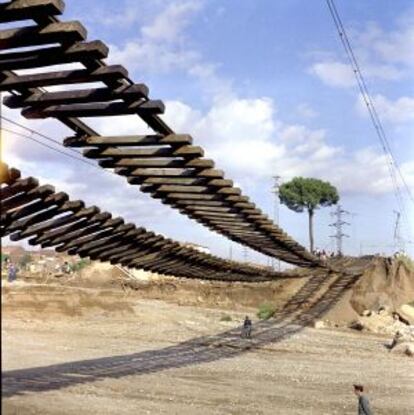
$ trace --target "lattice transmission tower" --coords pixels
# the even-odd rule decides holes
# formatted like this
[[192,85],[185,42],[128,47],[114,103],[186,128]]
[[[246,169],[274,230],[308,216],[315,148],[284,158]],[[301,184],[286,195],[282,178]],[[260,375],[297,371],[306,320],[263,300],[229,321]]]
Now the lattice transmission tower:
[[330,215],[335,218],[335,221],[329,225],[335,228],[335,232],[334,235],[329,235],[336,240],[336,248],[338,256],[342,256],[343,252],[342,247],[343,249],[343,237],[350,237],[343,232],[343,225],[350,225],[350,223],[343,220],[343,216],[350,215],[350,212],[346,211],[347,210],[342,209],[341,205],[338,204],[336,208]]

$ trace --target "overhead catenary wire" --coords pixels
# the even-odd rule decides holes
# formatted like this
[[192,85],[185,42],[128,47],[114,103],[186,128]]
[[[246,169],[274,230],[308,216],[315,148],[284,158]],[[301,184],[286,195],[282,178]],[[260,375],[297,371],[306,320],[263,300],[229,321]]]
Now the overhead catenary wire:
[[[2,130],[20,137],[28,139],[37,143],[49,149],[76,160],[88,165],[96,168],[102,171],[98,166],[80,157],[77,157],[69,153],[65,152],[46,143],[33,137],[33,136],[29,135],[16,131],[13,130],[6,127],[1,127],[1,131]],[[104,171],[106,171],[110,173],[110,171],[106,170]]]
[[[30,132],[30,135],[19,132],[2,126],[0,129],[20,137],[28,139],[32,141],[49,149],[76,160],[95,168],[118,177],[112,170],[102,169],[97,165],[83,158],[81,152],[78,151],[70,147],[64,147],[62,143],[58,140],[51,137],[43,133],[28,127],[14,120],[12,120],[0,114],[1,119],[8,122],[29,132]],[[64,148],[65,150],[69,150],[78,156],[74,156],[74,155],[62,150],[49,145],[40,140],[33,137],[34,134],[45,139],[59,146]]]
[[[16,121],[4,116],[5,115],[0,115],[1,119],[12,124],[21,128],[31,133],[31,134],[35,134],[45,139],[61,146],[62,146],[62,143],[55,139],[45,134],[33,129],[26,126]],[[79,155],[81,155],[81,153],[75,149],[70,147],[66,148],[68,150]],[[91,164],[93,163],[88,163]]]
[[414,197],[396,160],[379,116],[363,75],[350,42],[338,11],[333,0],[326,0],[330,13],[339,35],[342,44],[344,48],[358,85],[361,94],[370,116],[371,121],[378,137],[383,151],[387,159],[387,164],[392,183],[395,196],[397,203],[402,214],[406,217],[404,202],[404,198],[401,191],[397,176],[397,173],[405,190],[410,200],[414,203]]

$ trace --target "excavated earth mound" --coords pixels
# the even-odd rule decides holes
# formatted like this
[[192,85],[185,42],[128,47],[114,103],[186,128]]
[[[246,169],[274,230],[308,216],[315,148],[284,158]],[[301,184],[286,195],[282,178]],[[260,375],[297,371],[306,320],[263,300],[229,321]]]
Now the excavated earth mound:
[[[38,284],[32,279],[26,279],[10,285],[6,283],[2,290],[3,308],[11,311],[59,313],[75,316],[99,311],[107,313],[114,312],[133,312],[132,302],[138,298],[161,300],[181,305],[217,308],[238,311],[251,309],[254,313],[262,304],[270,304],[277,312],[306,285],[310,278],[318,279],[321,290],[328,289],[330,282],[338,277],[338,273],[327,273],[321,270],[290,270],[298,278],[262,283],[230,283],[214,281],[202,281],[159,276],[142,272],[127,276],[119,269],[108,264],[92,263],[78,274],[66,277],[48,279],[48,284]],[[356,275],[355,280],[343,290],[335,303],[318,317],[336,324],[348,324],[357,319],[366,310],[378,311],[381,307],[391,311],[397,311],[412,323],[412,308],[407,304],[414,301],[414,274],[403,262],[397,259],[364,257],[360,258],[343,258],[332,263],[334,267]],[[302,297],[299,307],[306,307],[307,299]],[[344,275],[338,278],[348,278]]]
[[366,270],[360,280],[355,284],[350,301],[353,308],[360,314],[365,310],[376,310],[383,307],[393,310],[397,310],[403,304],[414,301],[414,272],[408,269],[404,262],[390,259],[376,258],[373,262]]
[[[381,309],[387,309],[390,313],[397,312],[402,315],[412,324],[414,323],[410,318],[411,308],[408,304],[414,302],[414,272],[401,259],[374,257],[361,272],[361,275],[357,282],[344,293],[340,301],[329,311],[325,317],[328,320],[340,324],[346,324],[353,321],[367,311],[373,311],[377,312]],[[344,268],[349,270],[353,266]]]

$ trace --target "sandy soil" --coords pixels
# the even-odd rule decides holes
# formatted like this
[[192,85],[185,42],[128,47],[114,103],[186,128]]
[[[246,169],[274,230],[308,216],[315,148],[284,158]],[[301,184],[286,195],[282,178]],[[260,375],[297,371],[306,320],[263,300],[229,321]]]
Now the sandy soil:
[[[338,279],[323,283],[318,279],[310,282],[283,307],[286,312],[267,322],[255,322],[253,340],[240,340],[238,327],[245,313],[253,314],[252,308],[237,312],[171,304],[161,301],[138,298],[134,293],[106,290],[21,285],[3,292],[2,350],[3,390],[2,408],[5,414],[240,414],[356,414],[356,401],[351,385],[357,382],[366,385],[375,414],[402,415],[414,413],[414,359],[390,353],[384,347],[387,337],[352,331],[304,328],[303,324],[313,321],[321,311],[321,305],[332,306],[332,297],[316,294],[316,287],[327,286],[330,293],[337,292],[345,283]],[[306,307],[297,308],[302,298],[311,296],[319,301],[306,301]],[[232,321],[222,321],[223,314],[231,316]]]

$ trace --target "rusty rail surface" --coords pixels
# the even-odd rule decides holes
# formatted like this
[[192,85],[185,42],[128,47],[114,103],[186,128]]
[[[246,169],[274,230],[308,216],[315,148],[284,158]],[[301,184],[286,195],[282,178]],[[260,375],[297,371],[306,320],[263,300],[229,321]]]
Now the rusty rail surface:
[[[55,118],[73,130],[74,135],[63,140],[65,146],[84,148],[83,155],[88,158],[98,160],[100,167],[114,169],[115,173],[126,177],[130,184],[139,185],[140,189],[207,227],[236,242],[262,253],[299,266],[324,266],[318,259],[276,225],[229,180],[225,179],[223,171],[215,169],[214,161],[203,157],[204,153],[202,148],[193,144],[192,136],[185,134],[176,134],[159,116],[165,109],[162,101],[149,99],[149,91],[146,85],[133,83],[124,67],[119,65],[108,65],[102,60],[108,56],[108,48],[102,41],[87,41],[87,31],[79,21],[61,21],[56,17],[63,12],[64,2],[60,0],[17,0],[0,4],[0,23],[7,23],[7,29],[0,32],[0,91],[8,91],[12,95],[5,97],[4,104],[11,108],[22,108],[22,114],[27,118]],[[153,134],[126,136],[101,136],[77,117],[119,116],[135,113],[153,130]],[[49,66],[80,62],[82,69],[53,71]],[[99,87],[79,89],[79,84],[99,83]],[[64,86],[65,90],[56,92],[49,90],[51,86]],[[32,20],[35,24],[22,26],[21,21]],[[31,69],[30,74],[21,70]]]
[[57,251],[123,266],[151,271],[161,274],[192,278],[229,281],[261,282],[285,278],[294,278],[294,276],[219,258],[196,250],[130,223],[126,223],[122,217],[113,218],[110,213],[101,211],[97,206],[85,207],[84,202],[79,200],[72,201],[65,192],[56,193],[54,187],[49,185],[42,185],[33,177],[21,178],[20,171],[0,162],[0,201],[1,205],[0,236],[8,236],[13,242],[28,238],[29,245],[39,245],[43,248],[52,247]]

